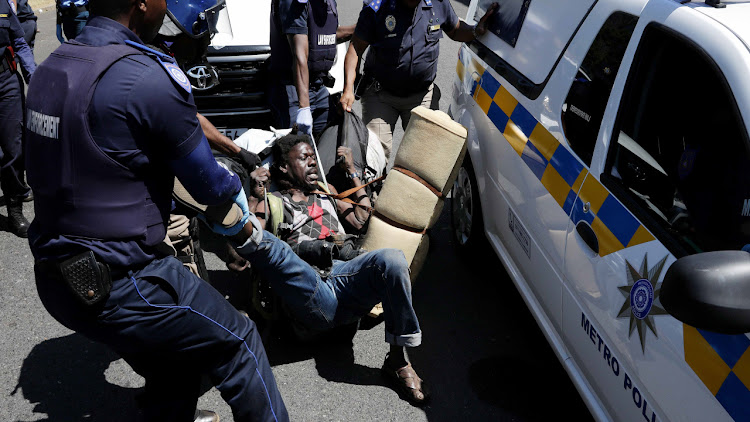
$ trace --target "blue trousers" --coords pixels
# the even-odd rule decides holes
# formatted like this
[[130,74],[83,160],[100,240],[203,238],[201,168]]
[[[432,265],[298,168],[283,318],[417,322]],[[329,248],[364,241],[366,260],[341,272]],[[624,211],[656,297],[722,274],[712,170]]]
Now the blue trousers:
[[365,315],[379,302],[383,302],[386,342],[400,346],[415,347],[421,344],[421,332],[416,314],[412,306],[411,287],[408,264],[402,251],[395,249],[382,249],[366,253],[350,261],[335,261],[329,275],[323,278],[315,269],[296,255],[288,245],[268,232],[263,232],[263,240],[257,245],[249,241],[236,251],[251,263],[254,271],[259,271],[262,277],[269,282],[272,288],[281,298],[296,320],[310,329],[321,331],[353,322]]
[[18,200],[29,193],[29,189],[24,181],[24,174],[25,166],[22,152],[23,110],[22,88],[19,79],[15,73],[8,71],[0,72],[0,185],[7,202]]
[[232,409],[235,421],[285,421],[289,418],[254,323],[231,306],[218,291],[191,273],[175,258],[169,257],[151,262],[143,268],[113,282],[111,294],[102,306],[90,307],[80,305],[60,279],[36,268],[36,282],[40,299],[49,313],[63,325],[93,340],[106,344],[127,361],[135,371],[146,379],[143,406],[146,419],[152,421],[192,421],[200,390],[201,374],[207,374]]
[[[276,83],[271,85],[269,89],[269,98],[271,110],[274,116],[276,128],[281,129],[289,128],[294,124],[299,108],[299,100],[297,95],[296,86],[289,84],[285,85]],[[329,102],[329,93],[327,87],[321,85],[317,86],[311,86],[309,90],[309,97],[311,112],[313,119],[313,134],[316,136],[321,133],[328,123],[330,103]]]

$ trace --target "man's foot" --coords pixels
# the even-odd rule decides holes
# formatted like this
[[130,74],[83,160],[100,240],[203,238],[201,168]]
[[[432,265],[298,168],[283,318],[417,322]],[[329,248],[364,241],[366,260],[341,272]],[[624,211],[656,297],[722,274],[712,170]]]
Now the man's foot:
[[220,416],[214,412],[206,410],[201,410],[197,409],[194,418],[194,422],[220,422]]
[[425,404],[429,398],[424,388],[424,382],[416,373],[410,363],[406,363],[403,367],[398,364],[390,362],[389,358],[387,357],[382,368],[383,376],[391,382],[395,387],[400,396],[415,406],[420,406]]

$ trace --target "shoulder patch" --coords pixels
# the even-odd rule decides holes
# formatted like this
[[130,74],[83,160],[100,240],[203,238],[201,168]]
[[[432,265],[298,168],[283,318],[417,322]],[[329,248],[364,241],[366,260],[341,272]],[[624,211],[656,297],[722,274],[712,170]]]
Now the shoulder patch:
[[193,90],[190,82],[187,77],[181,69],[174,63],[164,61],[159,58],[159,62],[164,68],[172,79],[189,94]]

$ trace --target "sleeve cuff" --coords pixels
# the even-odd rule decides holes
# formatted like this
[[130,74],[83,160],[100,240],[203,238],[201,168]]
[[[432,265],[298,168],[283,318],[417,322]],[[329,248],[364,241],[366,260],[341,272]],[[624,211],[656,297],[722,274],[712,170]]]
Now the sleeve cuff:
[[285,28],[283,32],[287,35],[308,34],[308,30],[305,26],[305,28],[299,27],[291,27],[289,28]]
[[257,217],[252,213],[249,214],[249,220],[253,227],[253,231],[252,235],[247,239],[245,243],[237,247],[238,251],[240,249],[248,251],[254,251],[263,239],[263,230]]

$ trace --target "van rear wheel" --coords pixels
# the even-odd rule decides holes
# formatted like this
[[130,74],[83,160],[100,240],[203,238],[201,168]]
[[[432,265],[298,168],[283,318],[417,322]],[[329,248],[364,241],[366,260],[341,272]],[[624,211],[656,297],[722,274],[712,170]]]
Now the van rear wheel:
[[467,154],[457,176],[451,191],[451,220],[453,236],[461,250],[466,252],[476,250],[478,246],[486,240],[483,231],[483,220],[477,184],[470,158]]

